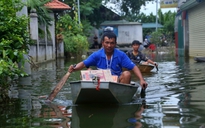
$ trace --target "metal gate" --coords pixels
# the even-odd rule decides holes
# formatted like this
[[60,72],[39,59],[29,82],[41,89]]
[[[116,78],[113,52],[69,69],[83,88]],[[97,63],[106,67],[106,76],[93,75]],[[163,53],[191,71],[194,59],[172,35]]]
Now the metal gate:
[[190,41],[189,48],[189,56],[193,57],[198,56],[205,56],[205,2],[202,3],[196,6],[188,11],[189,21],[189,43]]

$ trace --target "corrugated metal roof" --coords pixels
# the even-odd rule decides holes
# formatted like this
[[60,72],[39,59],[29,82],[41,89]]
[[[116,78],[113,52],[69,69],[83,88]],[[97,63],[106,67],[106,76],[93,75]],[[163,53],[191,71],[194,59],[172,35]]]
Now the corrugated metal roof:
[[163,27],[164,26],[158,23],[157,26],[156,23],[142,23],[142,28],[156,28],[156,26],[159,28]]
[[180,11],[186,10],[191,8],[197,5],[198,4],[200,4],[195,0],[187,0],[185,3],[180,6]]
[[137,22],[129,22],[125,20],[120,20],[116,21],[106,21],[100,24],[103,25],[137,25],[135,24],[141,25],[141,23]]
[[57,0],[53,0],[52,2],[49,2],[45,4],[45,6],[52,10],[68,10],[72,8],[68,5],[61,2]]
[[120,16],[122,15],[122,11],[120,10],[120,6],[116,6],[116,4],[121,4],[119,3],[113,3],[109,1],[107,2],[102,2],[102,5],[116,14]]
[[205,2],[205,0],[187,0],[185,3],[180,6],[180,11],[188,10],[188,9],[192,8],[197,5],[203,3],[201,2]]

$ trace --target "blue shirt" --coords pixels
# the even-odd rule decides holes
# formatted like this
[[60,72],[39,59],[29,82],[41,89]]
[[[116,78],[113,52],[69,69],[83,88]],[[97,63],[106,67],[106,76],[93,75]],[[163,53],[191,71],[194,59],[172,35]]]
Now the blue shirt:
[[125,69],[131,70],[133,69],[135,65],[129,58],[125,53],[115,48],[114,51],[113,55],[110,60],[110,63],[107,59],[104,48],[101,49],[91,54],[87,59],[83,61],[86,67],[94,66],[98,68],[99,69],[110,69],[112,74],[112,75],[116,75],[120,76],[122,72],[122,68],[127,68]]

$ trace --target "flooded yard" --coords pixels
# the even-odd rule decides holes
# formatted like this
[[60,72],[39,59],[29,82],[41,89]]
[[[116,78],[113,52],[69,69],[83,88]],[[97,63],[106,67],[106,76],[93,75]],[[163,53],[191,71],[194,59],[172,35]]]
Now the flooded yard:
[[[75,81],[80,79],[80,72],[73,72],[66,83],[51,104],[46,103],[43,97],[48,96],[60,80],[66,73],[69,65],[74,64],[82,60],[81,57],[67,60],[61,59],[51,62],[42,64],[32,70],[32,74],[28,77],[22,78],[18,84],[13,86],[10,91],[10,95],[13,99],[11,103],[6,103],[0,107],[0,127],[5,128],[14,128],[18,127],[25,128],[31,127],[60,128],[142,128],[201,128],[205,127],[205,97],[204,93],[205,89],[205,63],[196,63],[193,58],[176,57],[176,56],[168,54],[158,54],[152,53],[147,55],[148,57],[157,62],[159,66],[159,71],[157,72],[155,68],[149,73],[144,73],[143,75],[148,84],[148,88],[146,90],[146,97],[142,99],[136,96],[134,101],[131,103],[123,105],[102,105],[80,106],[72,105],[71,96],[71,89],[69,83],[71,81]],[[133,77],[132,81],[138,81],[138,79]]]

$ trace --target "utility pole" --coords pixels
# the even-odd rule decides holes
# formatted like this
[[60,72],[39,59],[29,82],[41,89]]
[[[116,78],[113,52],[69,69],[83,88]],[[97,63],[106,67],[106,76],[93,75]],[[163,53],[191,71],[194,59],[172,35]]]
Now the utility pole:
[[78,19],[79,25],[81,23],[80,18],[80,4],[79,0],[77,0],[78,12]]
[[156,0],[156,32],[158,29],[158,0]]

